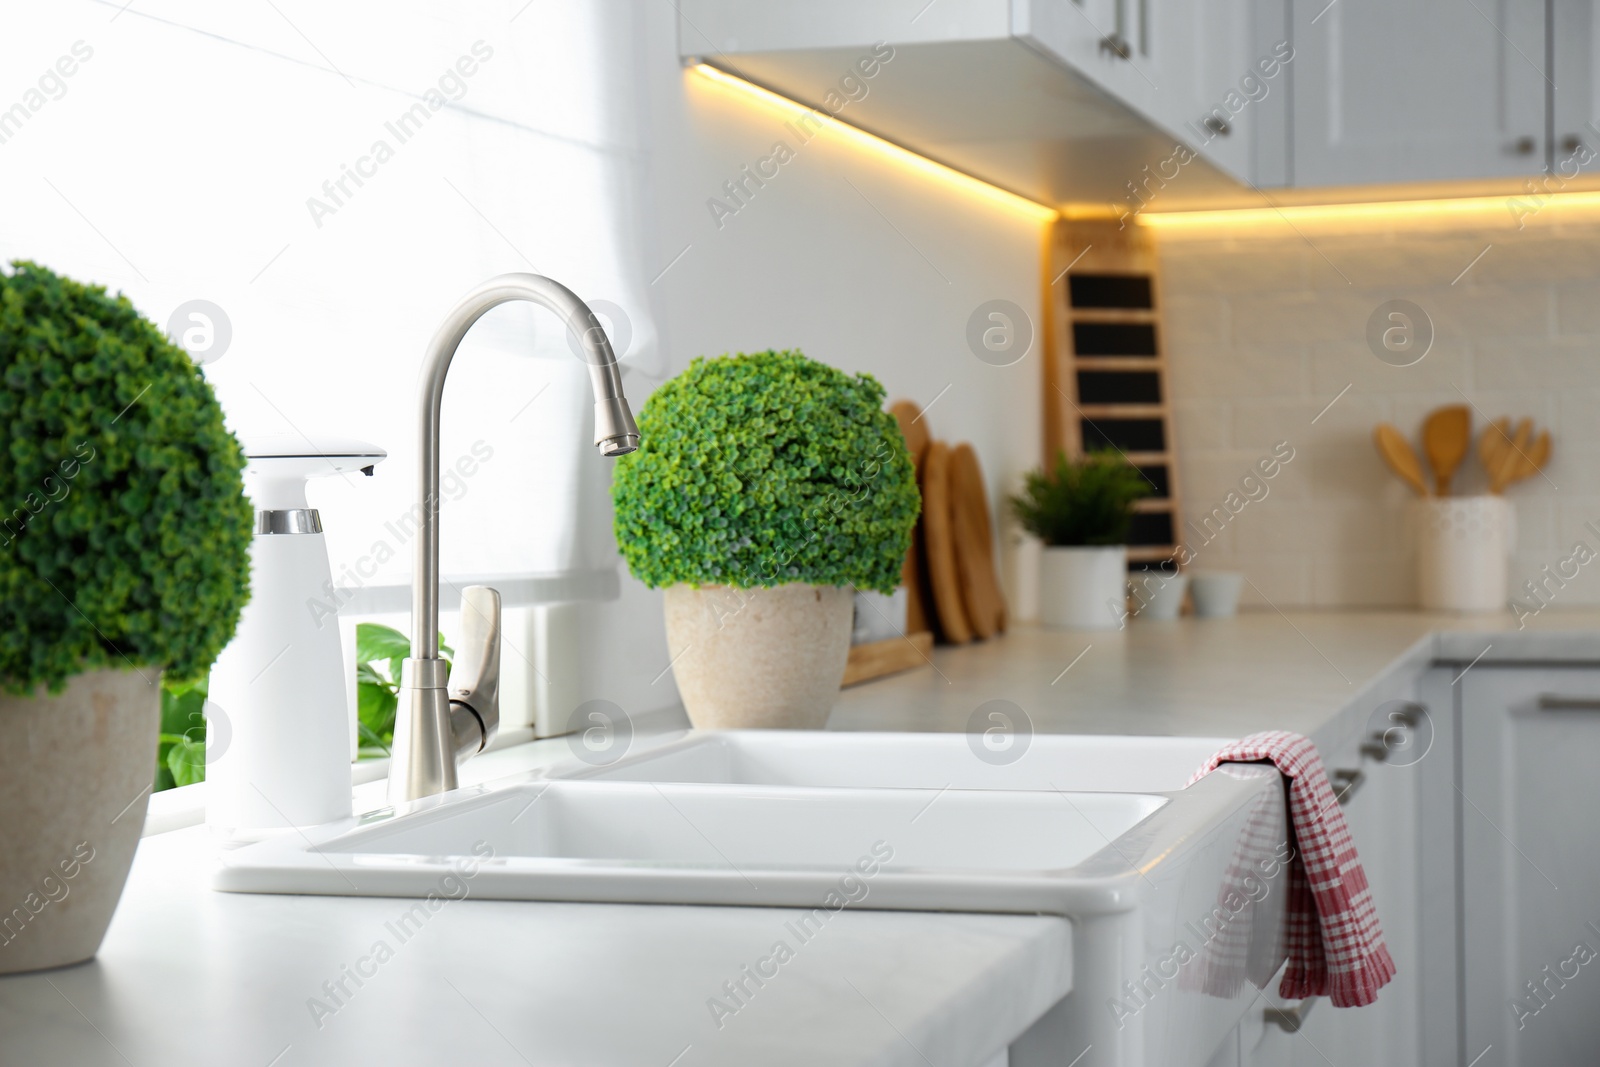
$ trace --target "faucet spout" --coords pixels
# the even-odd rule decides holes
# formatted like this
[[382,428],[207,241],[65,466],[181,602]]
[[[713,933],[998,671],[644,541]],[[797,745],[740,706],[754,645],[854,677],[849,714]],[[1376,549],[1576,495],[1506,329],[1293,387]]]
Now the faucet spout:
[[413,578],[412,656],[404,660],[389,781],[389,801],[404,802],[456,788],[458,752],[468,757],[488,744],[498,723],[499,597],[470,590],[463,597],[463,611],[495,616],[468,621],[467,629],[494,647],[462,650],[474,662],[471,684],[449,690],[438,648],[439,584],[440,427],[444,385],[453,357],[469,329],[491,308],[513,300],[525,300],[553,311],[580,341],[595,400],[595,441],[602,454],[612,458],[636,450],[640,436],[625,395],[616,357],[596,315],[573,292],[554,280],[527,272],[499,275],[474,288],[451,310],[428,346],[421,383],[419,415],[419,522]]

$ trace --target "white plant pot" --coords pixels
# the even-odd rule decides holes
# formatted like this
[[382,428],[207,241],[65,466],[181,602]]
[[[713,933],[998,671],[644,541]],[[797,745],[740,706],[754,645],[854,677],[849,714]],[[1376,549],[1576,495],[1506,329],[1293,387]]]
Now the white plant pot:
[[5,743],[0,746],[0,934],[0,974],[66,966],[95,956],[118,902],[139,841],[155,767],[160,717],[159,671],[101,670],[75,676],[60,695],[0,696],[0,721],[5,727]]
[[1121,628],[1126,612],[1127,580],[1127,553],[1125,545],[1108,546],[1045,547],[1040,563],[1040,621],[1048,627],[1099,630]]
[[1191,599],[1197,618],[1227,618],[1236,615],[1244,581],[1244,575],[1236,572],[1208,571],[1197,571],[1190,574],[1190,591]]
[[851,643],[854,597],[850,588],[794,583],[767,589],[673,586],[666,589],[664,601],[668,644],[679,692],[694,727],[702,729],[759,728],[821,729],[839,695]]
[[1174,573],[1153,569],[1140,572],[1131,572],[1130,583],[1133,600],[1132,607],[1136,618],[1145,621],[1171,621],[1179,617],[1190,577],[1183,573]]
[[1508,601],[1508,564],[1515,537],[1515,512],[1504,497],[1493,495],[1421,499],[1413,501],[1412,517],[1416,536],[1420,607],[1426,610],[1484,613],[1504,611]]

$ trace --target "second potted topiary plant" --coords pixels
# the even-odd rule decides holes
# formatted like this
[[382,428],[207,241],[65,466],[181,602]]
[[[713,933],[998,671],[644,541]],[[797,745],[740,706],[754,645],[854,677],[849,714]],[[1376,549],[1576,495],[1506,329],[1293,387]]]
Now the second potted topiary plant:
[[895,419],[882,409],[884,390],[870,375],[851,376],[790,350],[697,360],[654,393],[640,411],[641,448],[619,464],[614,485],[617,540],[633,574],[651,587],[664,588],[669,651],[682,698],[696,727],[821,727],[837,698],[850,646],[854,590],[892,591],[898,583],[920,504],[912,463]]
[[252,511],[243,494],[243,457],[208,383],[187,355],[123,299],[22,262],[0,278],[0,423],[6,458],[0,469],[0,809],[0,973],[65,965],[94,956],[120,896],[142,828],[157,746],[162,671],[183,679],[204,673],[231,636],[248,595]]
[[1126,612],[1127,582],[1127,536],[1132,520],[1134,503],[1150,491],[1142,474],[1115,451],[1091,452],[1075,462],[1060,452],[1052,469],[1031,471],[1026,477],[1023,492],[1010,501],[1021,527],[1045,543],[1040,566],[1040,619],[1045,625],[1081,629],[1109,629],[1118,627]]

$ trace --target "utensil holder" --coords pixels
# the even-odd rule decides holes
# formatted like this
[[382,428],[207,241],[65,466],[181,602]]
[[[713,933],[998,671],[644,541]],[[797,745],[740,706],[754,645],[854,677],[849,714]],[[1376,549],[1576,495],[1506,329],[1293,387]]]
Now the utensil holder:
[[1489,613],[1505,610],[1508,596],[1508,567],[1516,536],[1515,511],[1503,496],[1485,495],[1414,500],[1411,513],[1416,541],[1419,603],[1422,609],[1468,613]]

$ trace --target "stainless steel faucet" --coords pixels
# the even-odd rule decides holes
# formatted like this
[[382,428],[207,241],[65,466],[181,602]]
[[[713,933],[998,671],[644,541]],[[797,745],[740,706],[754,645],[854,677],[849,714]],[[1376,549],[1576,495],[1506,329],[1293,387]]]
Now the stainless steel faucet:
[[518,272],[494,277],[467,294],[449,314],[429,344],[420,393],[419,427],[420,441],[419,500],[421,514],[413,579],[413,655],[404,660],[387,796],[393,804],[456,789],[458,763],[483,750],[495,735],[499,724],[500,596],[484,585],[468,587],[462,594],[463,638],[451,678],[438,651],[439,578],[440,420],[444,383],[457,348],[472,325],[489,309],[511,300],[526,300],[554,311],[581,341],[595,398],[595,443],[608,458],[636,451],[640,435],[623,392],[617,359],[596,315],[572,291],[547,277]]

